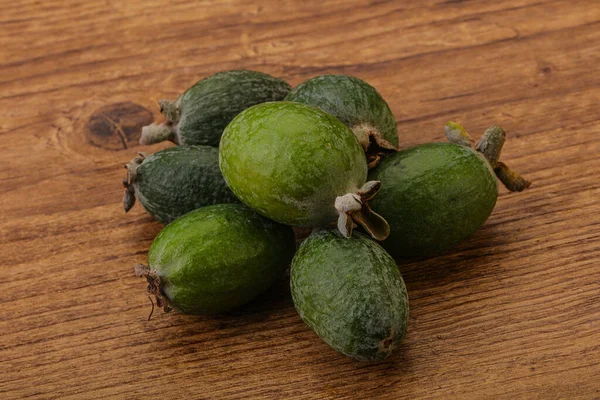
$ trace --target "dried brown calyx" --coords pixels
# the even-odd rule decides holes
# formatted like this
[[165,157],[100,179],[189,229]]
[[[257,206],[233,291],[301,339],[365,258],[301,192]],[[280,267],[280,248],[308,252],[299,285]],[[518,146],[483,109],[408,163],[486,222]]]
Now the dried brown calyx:
[[366,154],[368,167],[370,169],[378,165],[382,156],[396,152],[397,148],[392,143],[385,139],[375,127],[367,123],[362,123],[352,127],[352,131],[363,148]]
[[395,343],[396,335],[395,331],[393,328],[390,330],[390,334],[379,342],[379,351],[383,353],[391,354],[395,347],[396,347],[394,341]]
[[[517,172],[511,169],[504,163],[499,161],[501,151],[506,139],[506,134],[504,130],[497,126],[490,126],[484,133],[475,146],[475,150],[479,152],[487,159],[498,178],[508,190],[515,192],[520,192],[529,187],[531,182],[523,177]],[[474,141],[464,128],[459,124],[455,122],[448,122],[445,126],[445,134],[448,140],[453,143],[469,147],[473,147]]]
[[124,192],[123,203],[125,212],[128,212],[132,208],[136,201],[135,192],[134,182],[137,176],[137,169],[141,164],[146,157],[146,154],[142,152],[139,152],[137,157],[133,158],[128,164],[124,165],[127,170],[127,174],[126,179],[123,179]]
[[169,304],[168,298],[163,294],[160,287],[161,283],[160,277],[147,266],[142,264],[137,264],[135,267],[135,273],[137,277],[145,277],[148,283],[147,290],[150,295],[155,297],[156,304],[159,308],[163,308],[164,312],[169,312],[173,309]]
[[176,144],[181,144],[178,136],[175,127],[179,121],[180,117],[179,103],[177,101],[173,102],[168,100],[159,100],[160,110],[162,114],[166,117],[167,121],[159,124],[155,123],[143,127],[140,139],[140,144],[147,145],[157,143],[168,140]]
[[371,210],[367,202],[375,195],[381,186],[380,181],[368,181],[355,193],[348,193],[342,196],[337,197],[335,203],[335,207],[339,214],[338,219],[337,226],[340,232],[346,237],[350,237],[355,226],[355,223],[362,226],[370,236],[379,241],[386,239],[390,232],[390,227],[383,217]]

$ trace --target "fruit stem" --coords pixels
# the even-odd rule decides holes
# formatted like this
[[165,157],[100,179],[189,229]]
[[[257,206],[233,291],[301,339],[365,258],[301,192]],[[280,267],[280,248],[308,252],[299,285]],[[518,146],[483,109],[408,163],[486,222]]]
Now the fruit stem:
[[468,147],[473,147],[474,141],[465,129],[459,124],[455,122],[451,121],[446,124],[444,129],[445,131],[445,135],[449,142],[460,145]]
[[355,193],[348,193],[342,196],[337,197],[335,203],[335,207],[339,214],[337,226],[342,235],[348,238],[351,237],[353,229],[356,223],[362,226],[370,236],[379,241],[386,239],[390,232],[389,224],[378,214],[372,211],[367,202],[370,199],[375,196],[382,184],[378,181],[368,181]]
[[126,179],[123,179],[122,182],[125,190],[124,191],[123,203],[125,212],[128,212],[134,205],[136,200],[135,193],[135,189],[134,182],[137,177],[137,169],[141,164],[146,157],[145,153],[140,152],[137,156],[124,166],[127,170],[127,174]]
[[167,120],[173,124],[179,123],[180,116],[179,107],[177,102],[173,102],[168,100],[159,100],[158,102],[160,106],[160,111],[167,119]]
[[494,125],[487,129],[482,136],[474,149],[482,154],[483,154],[494,169],[499,159],[502,148],[505,142],[506,136],[505,131],[501,128]]
[[479,141],[476,146],[476,150],[483,154],[489,162],[498,178],[509,191],[522,191],[530,186],[531,182],[522,177],[519,173],[510,169],[507,165],[499,161],[501,150],[504,144],[506,137],[505,131],[501,128],[497,126],[490,126],[485,132]]
[[532,182],[524,178],[517,172],[510,169],[507,165],[502,162],[498,162],[494,170],[498,178],[504,185],[507,189],[513,192],[520,192],[529,187]]
[[159,276],[147,266],[142,264],[137,264],[135,267],[135,275],[138,277],[145,277],[148,283],[147,290],[149,294],[154,296],[156,301],[156,305],[160,308],[162,307],[164,312],[169,312],[173,309],[169,304],[169,302],[165,295],[160,290],[161,281]]
[[[482,136],[475,147],[475,150],[481,153],[488,161],[498,178],[508,190],[515,192],[516,191],[520,192],[527,188],[531,185],[531,181],[524,178],[517,172],[512,170],[505,164],[499,161],[501,151],[506,139],[506,132],[501,128],[494,125],[487,129]],[[451,121],[445,124],[445,134],[449,142],[469,147],[472,147],[473,141],[470,136],[460,124]]]
[[377,129],[368,123],[360,123],[352,127],[352,131],[360,144],[366,153],[368,166],[369,169],[377,166],[380,160],[383,155],[396,152],[398,149],[392,143],[385,139]]
[[173,129],[171,123],[162,123],[160,124],[154,123],[143,127],[139,143],[143,145],[148,145],[158,143],[167,140],[171,141],[177,144],[180,144],[176,134]]

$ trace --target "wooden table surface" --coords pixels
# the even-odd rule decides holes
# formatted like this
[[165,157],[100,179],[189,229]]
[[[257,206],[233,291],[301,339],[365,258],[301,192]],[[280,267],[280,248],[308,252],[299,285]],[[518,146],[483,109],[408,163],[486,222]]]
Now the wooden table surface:
[[[192,2],[92,0],[2,1],[0,20],[0,268],[0,399],[43,398],[107,398],[444,399],[599,399],[600,395],[600,6],[597,0],[415,1],[266,1],[259,5],[240,0]],[[293,306],[286,277],[261,298],[231,315],[210,318],[157,313],[147,322],[150,307],[144,281],[133,276],[133,264],[146,261],[146,252],[160,227],[138,205],[126,216],[121,205],[123,165],[140,151],[154,151],[165,146],[143,147],[137,144],[141,126],[159,118],[157,99],[174,97],[198,80],[216,71],[235,68],[256,69],[284,78],[294,85],[322,73],[345,73],[363,78],[380,90],[396,116],[402,147],[443,139],[444,122],[459,120],[477,138],[491,123],[503,126],[509,134],[502,159],[534,182],[527,192],[511,194],[502,188],[495,211],[482,229],[460,247],[432,259],[399,263],[409,291],[411,311],[409,332],[403,346],[387,362],[357,363],[332,351],[300,320]]]

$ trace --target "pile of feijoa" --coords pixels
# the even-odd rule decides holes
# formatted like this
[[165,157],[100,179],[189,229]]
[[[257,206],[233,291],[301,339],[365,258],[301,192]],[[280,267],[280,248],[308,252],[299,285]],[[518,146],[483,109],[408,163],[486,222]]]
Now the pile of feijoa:
[[[143,128],[141,140],[142,145],[168,140],[177,145],[147,156],[141,153],[126,165],[124,207],[127,212],[138,199],[147,212],[166,226],[154,240],[148,254],[148,265],[136,265],[135,273],[146,278],[149,292],[161,308],[192,314],[220,314],[244,305],[271,286],[290,265],[291,295],[300,317],[332,348],[355,359],[366,361],[381,360],[390,355],[406,335],[409,311],[407,290],[394,258],[432,256],[461,243],[485,223],[497,201],[497,177],[510,191],[521,191],[531,184],[498,160],[506,133],[497,126],[490,127],[476,144],[461,126],[451,121],[444,127],[449,143],[431,143],[400,150],[395,119],[387,103],[373,86],[353,76],[325,75],[312,78],[293,89],[284,81],[263,73],[241,70],[220,72],[197,82],[176,100],[158,102],[167,121]],[[313,229],[297,250],[293,227]]]

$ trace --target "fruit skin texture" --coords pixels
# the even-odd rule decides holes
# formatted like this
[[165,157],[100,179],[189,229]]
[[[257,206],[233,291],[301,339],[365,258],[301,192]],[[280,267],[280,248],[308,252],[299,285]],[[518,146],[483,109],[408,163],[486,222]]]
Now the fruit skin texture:
[[295,252],[295,238],[291,227],[281,225],[262,217],[241,204],[219,204],[195,210],[172,222],[161,231],[153,242],[148,255],[150,270],[159,278],[161,294],[170,306],[183,313],[192,314],[214,314],[228,311],[249,301],[269,287],[288,266]]
[[404,338],[407,329],[409,312],[407,291],[399,270],[391,256],[378,244],[366,236],[355,232],[351,238],[345,238],[339,233],[327,229],[313,232],[301,245],[292,263],[291,272],[291,292],[295,306],[301,317],[323,340],[336,350],[348,356],[361,361],[376,361],[388,357]]
[[367,168],[364,152],[355,137],[344,124],[334,117],[314,107],[292,102],[273,102],[256,105],[240,113],[225,129],[219,148],[219,164],[226,182],[240,200],[260,213],[276,221],[290,225],[306,227],[325,226],[335,222],[339,215],[334,205],[337,196],[356,192],[366,182]]
[[371,179],[381,180],[382,187],[379,193],[371,202],[373,210],[384,215],[391,228],[390,236],[380,244],[394,256],[401,257],[430,256],[448,249],[466,239],[485,223],[496,203],[498,190],[496,178],[487,160],[480,154],[471,148],[449,143],[430,143],[403,150],[384,159],[370,174]]
[[303,103],[317,107],[339,119],[351,128],[363,124],[367,124],[375,128],[381,136],[396,147],[398,146],[397,128],[395,118],[386,102],[373,86],[358,78],[346,75],[322,75],[307,80],[295,88],[286,96],[285,100]]
[[[201,80],[187,90],[173,103],[166,101],[161,101],[161,110],[169,120],[167,124],[172,130],[172,136],[162,138],[162,140],[169,139],[180,145],[187,145],[196,144],[218,146],[223,130],[232,119],[243,110],[253,105],[265,102],[283,100],[291,88],[289,84],[278,78],[257,71],[239,70],[231,70],[217,73]],[[153,143],[160,140],[145,140],[143,132],[142,142],[146,144]]]
[[135,194],[145,209],[155,218],[164,223],[168,223],[174,219],[195,209],[213,204],[226,203],[235,203],[240,202],[226,185],[218,166],[218,149],[208,146],[176,146],[159,151],[145,158],[139,166],[134,166],[134,173],[130,175]]

